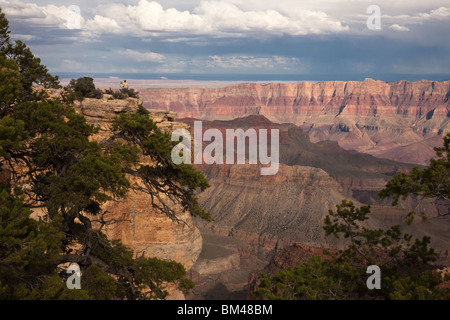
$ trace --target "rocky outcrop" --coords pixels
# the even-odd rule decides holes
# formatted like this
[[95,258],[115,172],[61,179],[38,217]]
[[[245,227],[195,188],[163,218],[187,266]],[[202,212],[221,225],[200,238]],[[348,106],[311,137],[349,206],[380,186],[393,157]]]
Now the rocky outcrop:
[[[139,89],[145,108],[169,110],[176,112],[180,118],[191,117],[208,120],[228,120],[249,115],[263,115],[273,122],[282,123],[291,123],[301,126],[309,135],[312,141],[333,140],[338,142],[341,147],[391,159],[423,164],[435,154],[431,147],[442,144],[442,139],[434,140],[430,138],[450,132],[450,81],[418,81],[414,82],[402,81],[389,83],[367,79],[363,81],[335,81],[315,83],[301,82],[294,84],[274,84],[261,85],[253,83],[235,85],[222,88],[152,89]],[[403,150],[397,148],[423,142],[428,146],[412,158],[403,156]]]
[[[175,223],[166,216],[159,213],[153,208],[148,195],[140,192],[130,192],[127,198],[118,202],[108,202],[104,207],[108,212],[105,218],[114,219],[120,222],[107,226],[105,232],[110,238],[119,239],[127,246],[133,249],[137,255],[145,254],[146,257],[156,257],[167,260],[173,260],[183,264],[188,271],[200,255],[202,244],[202,239],[199,230],[194,226],[190,215],[179,210],[179,218],[186,223]],[[76,111],[84,115],[87,122],[99,127],[99,132],[92,138],[97,141],[101,141],[110,135],[110,127],[114,118],[121,113],[131,113],[137,111],[142,101],[132,98],[117,100],[112,99],[108,95],[104,95],[103,99],[85,99],[81,102],[77,101],[75,105]],[[186,124],[175,122],[176,114],[168,111],[149,110],[149,117],[155,121],[159,127],[165,130],[171,130],[175,128],[189,128]],[[133,185],[139,182],[128,176]]]
[[74,109],[86,118],[87,123],[92,124],[99,128],[99,132],[93,139],[97,141],[101,141],[107,138],[110,132],[110,127],[115,117],[122,113],[134,113],[138,111],[139,105],[143,102],[141,100],[133,98],[121,99],[113,99],[111,95],[104,94],[102,99],[85,98],[82,102],[77,100],[74,103]]

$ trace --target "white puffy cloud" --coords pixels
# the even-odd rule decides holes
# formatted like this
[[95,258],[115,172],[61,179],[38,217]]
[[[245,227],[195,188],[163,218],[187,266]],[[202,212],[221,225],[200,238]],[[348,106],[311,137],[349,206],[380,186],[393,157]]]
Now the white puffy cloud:
[[392,24],[394,25],[389,26],[389,29],[396,31],[404,32],[409,31],[411,30],[407,27],[396,24]]
[[410,25],[417,24],[423,24],[430,21],[441,21],[448,22],[450,17],[450,7],[439,7],[439,8],[431,10],[428,12],[422,12],[414,14],[405,14],[393,16],[394,15],[383,15],[382,18],[391,21],[395,22],[399,25],[410,24]]
[[[115,21],[124,32],[142,36],[143,31],[151,32],[153,36],[157,35],[181,33],[185,35],[207,35],[216,37],[225,36],[240,37],[248,34],[257,35],[279,35],[283,34],[294,35],[316,34],[346,31],[348,27],[343,25],[337,20],[320,11],[313,11],[303,10],[297,11],[295,15],[287,16],[275,10],[263,10],[259,11],[251,10],[244,11],[235,5],[225,1],[204,1],[191,11],[180,11],[175,8],[164,9],[160,3],[155,1],[142,0],[136,5],[129,5],[115,4],[99,6],[102,16],[107,17]],[[102,32],[102,28],[95,28],[95,24],[90,23],[91,19],[87,24],[91,27],[90,32]]]
[[432,9],[428,15],[428,13],[424,13],[420,15],[418,15],[425,19],[423,20],[436,19],[448,19],[446,18],[450,17],[450,7],[440,7],[440,8],[433,10]]
[[295,15],[287,16],[275,10],[271,9],[259,11],[254,10],[246,11],[239,8],[235,5],[224,1],[205,1],[193,11],[204,19],[208,28],[215,32],[233,33],[260,32],[268,34],[277,34],[300,35],[347,31],[348,27],[344,26],[338,21],[330,17],[323,12],[303,10],[298,10]]
[[126,58],[140,62],[162,62],[165,60],[165,56],[161,54],[153,52],[144,52],[144,53],[129,49],[124,50],[118,52],[118,53],[125,56]]
[[166,32],[181,31],[193,31],[200,30],[205,27],[204,18],[186,11],[179,11],[174,8],[172,8],[165,10],[163,8],[159,3],[154,1],[150,2],[145,0],[141,0],[137,6],[128,6],[126,12],[130,20],[136,24],[139,27],[145,30],[152,31],[162,31]]
[[159,24],[159,30],[157,25],[153,26],[152,30],[168,31],[185,30],[191,31],[198,34],[229,35],[239,36],[247,33],[256,34],[276,34],[301,35],[313,33],[323,33],[344,31],[349,28],[344,26],[338,21],[328,16],[322,12],[302,11],[296,17],[290,17],[272,9],[266,10],[243,10],[234,4],[224,1],[204,1],[191,12],[185,11],[181,12],[174,9],[163,10],[161,6],[158,11],[144,10],[149,6],[155,8],[160,6],[158,3],[145,0],[141,0],[136,8],[141,15],[138,19],[146,21],[152,21]]
[[94,18],[87,21],[83,29],[85,32],[106,33],[117,33],[121,31],[122,29],[117,22],[113,19],[106,17],[98,15],[95,15]]
[[[209,38],[220,37],[266,37],[284,35],[296,36],[314,34],[353,33],[367,32],[365,21],[368,17],[365,11],[370,2],[364,0],[348,0],[344,1],[326,0],[276,0],[209,0],[189,2],[169,1],[170,5],[162,6],[168,1],[162,0],[155,1],[141,0],[137,3],[129,1],[121,1],[121,3],[110,3],[103,1],[96,7],[85,7],[87,0],[80,2],[82,35],[87,39],[109,33],[116,33],[144,38],[153,37],[184,39],[188,40],[194,37],[205,36]],[[390,30],[407,31],[410,25],[424,24],[429,21],[448,21],[450,16],[450,8],[447,0],[437,0],[432,3],[414,0],[395,0],[380,4],[383,25],[388,25]],[[67,29],[67,20],[71,14],[68,10],[69,0],[60,0],[61,6],[49,5],[42,6],[22,0],[0,0],[0,5],[9,18],[45,25],[53,25],[63,29]],[[181,7],[189,10],[176,9]]]
[[51,25],[63,29],[68,29],[68,21],[76,15],[82,25],[84,21],[82,16],[75,13],[68,8],[71,6],[54,6],[56,5],[39,6],[33,3],[25,3],[18,0],[13,0],[9,1],[5,0],[0,0],[0,5],[3,11],[7,16],[8,19],[14,19],[26,21],[26,23],[30,23],[42,25]]

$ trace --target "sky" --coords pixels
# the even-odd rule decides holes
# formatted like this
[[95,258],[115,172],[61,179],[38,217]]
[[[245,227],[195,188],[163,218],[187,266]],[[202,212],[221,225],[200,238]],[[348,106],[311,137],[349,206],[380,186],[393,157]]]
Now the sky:
[[265,76],[281,75],[288,79],[340,80],[356,80],[367,77],[391,80],[415,77],[434,80],[450,79],[450,0],[389,0],[379,1],[345,0],[196,0],[151,0],[120,1],[68,0],[50,1],[0,0],[0,6],[10,22],[12,38],[24,41],[54,75],[65,72],[84,73],[98,73],[157,74],[170,79],[173,74],[182,74],[186,77],[198,75],[225,75],[239,77],[251,74]]

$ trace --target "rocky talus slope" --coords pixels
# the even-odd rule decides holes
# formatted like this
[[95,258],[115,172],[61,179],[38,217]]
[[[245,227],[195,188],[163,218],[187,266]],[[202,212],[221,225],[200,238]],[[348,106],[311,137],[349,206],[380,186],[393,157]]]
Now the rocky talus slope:
[[221,88],[151,89],[139,89],[145,107],[153,109],[170,110],[176,112],[180,118],[188,117],[209,120],[229,120],[250,115],[263,115],[273,122],[282,123],[291,123],[301,126],[310,137],[312,142],[327,140],[337,141],[342,148],[349,150],[354,150],[393,160],[426,165],[427,160],[434,155],[433,147],[441,144],[443,134],[450,131],[450,81],[418,81],[414,82],[402,81],[389,83],[367,79],[363,81],[333,81],[316,83],[300,82],[295,84],[277,83],[262,85],[253,83],[234,85]]

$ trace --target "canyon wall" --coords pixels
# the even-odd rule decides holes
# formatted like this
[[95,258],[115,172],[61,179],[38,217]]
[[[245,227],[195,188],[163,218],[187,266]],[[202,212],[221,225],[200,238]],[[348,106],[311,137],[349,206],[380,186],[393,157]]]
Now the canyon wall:
[[253,83],[233,85],[222,88],[150,89],[138,89],[145,108],[176,111],[180,119],[186,117],[210,120],[229,120],[250,115],[263,115],[273,122],[282,123],[292,123],[301,127],[309,134],[312,142],[327,140],[337,141],[341,147],[395,160],[426,165],[427,160],[434,155],[433,146],[442,145],[442,135],[450,131],[450,81],[418,81],[414,82],[402,81],[389,83],[370,79],[363,81],[300,82],[295,84],[277,83],[262,85]]

